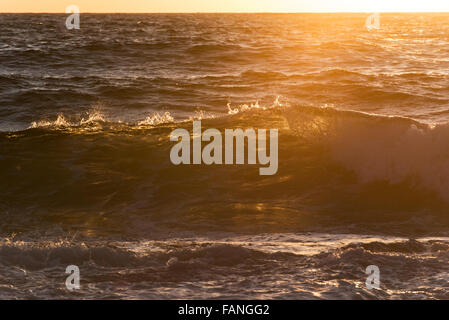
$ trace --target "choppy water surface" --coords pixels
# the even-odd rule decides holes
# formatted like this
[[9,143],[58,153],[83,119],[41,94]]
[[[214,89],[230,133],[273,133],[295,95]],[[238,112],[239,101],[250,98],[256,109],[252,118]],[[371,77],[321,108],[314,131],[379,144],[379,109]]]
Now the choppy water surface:
[[[381,14],[381,30],[366,30],[364,14],[305,14],[81,15],[81,30],[66,30],[65,15],[25,15],[1,14],[0,21],[0,298],[188,298],[373,299],[449,299],[449,148],[449,71],[449,14]],[[174,166],[170,161],[170,132],[176,128],[191,129],[194,119],[201,119],[203,128],[279,128],[279,172],[273,176],[260,176],[256,166]],[[65,287],[65,268],[73,263],[81,268],[81,290],[71,293]],[[381,270],[381,290],[367,291],[365,267],[376,264]]]

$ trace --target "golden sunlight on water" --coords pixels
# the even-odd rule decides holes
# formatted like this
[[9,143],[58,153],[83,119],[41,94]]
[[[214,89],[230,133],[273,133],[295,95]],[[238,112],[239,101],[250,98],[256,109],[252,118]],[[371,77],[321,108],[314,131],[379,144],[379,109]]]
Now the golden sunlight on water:
[[[0,212],[0,298],[63,299],[317,299],[447,299],[449,203],[449,85],[449,13],[380,13],[377,25],[375,13],[256,14],[83,14],[87,11],[102,9],[105,2],[81,1],[80,29],[66,29],[66,14],[0,14]],[[278,1],[182,1],[115,1],[107,10],[184,10],[199,7],[204,10],[276,10],[285,11],[330,9],[341,10],[442,10],[449,2],[361,1]],[[80,267],[82,288],[70,293],[61,281],[68,265]],[[1,1],[0,9],[34,10],[48,2]],[[382,277],[376,291],[366,285],[368,267],[377,267]],[[233,141],[226,158],[226,134],[240,129],[251,138]],[[260,173],[273,165],[270,175]],[[49,5],[48,10],[61,10]]]

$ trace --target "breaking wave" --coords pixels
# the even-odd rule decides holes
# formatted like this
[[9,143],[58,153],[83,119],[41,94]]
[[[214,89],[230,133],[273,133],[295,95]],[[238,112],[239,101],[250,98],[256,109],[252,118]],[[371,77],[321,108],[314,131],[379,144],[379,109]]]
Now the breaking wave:
[[[192,129],[192,119],[176,121],[169,113],[151,115],[145,120],[136,124],[101,122],[107,119],[102,114],[94,113],[79,122],[71,122],[61,116],[54,122],[19,132],[2,133],[0,143],[5,152],[0,160],[5,180],[0,183],[3,198],[4,216],[12,224],[2,226],[6,230],[14,229],[18,222],[24,220],[23,229],[31,228],[34,219],[46,224],[57,222],[77,228],[108,232],[137,233],[157,232],[177,226],[182,229],[208,230],[249,231],[255,229],[285,231],[301,231],[344,227],[349,232],[354,225],[375,232],[406,233],[444,232],[449,220],[446,213],[449,203],[449,151],[446,147],[449,136],[449,126],[445,124],[426,124],[407,118],[381,116],[352,111],[339,110],[333,107],[289,106],[277,102],[264,108],[257,104],[231,108],[236,111],[224,116],[215,117],[199,112],[195,119],[203,119],[203,130],[214,127],[223,132],[226,128],[279,128],[279,172],[271,177],[260,177],[255,166],[174,166],[169,159],[171,144],[168,137],[175,128]],[[33,183],[38,183],[41,188],[32,188]],[[252,223],[259,216],[259,224]]]
[[333,159],[348,169],[355,172],[362,183],[366,183],[378,181],[387,181],[392,184],[409,183],[436,191],[442,197],[449,201],[449,150],[448,146],[449,138],[449,124],[425,124],[408,118],[380,116],[351,111],[343,111],[330,107],[319,108],[307,107],[291,111],[286,118],[291,128],[297,135],[314,143],[318,142],[326,145]]

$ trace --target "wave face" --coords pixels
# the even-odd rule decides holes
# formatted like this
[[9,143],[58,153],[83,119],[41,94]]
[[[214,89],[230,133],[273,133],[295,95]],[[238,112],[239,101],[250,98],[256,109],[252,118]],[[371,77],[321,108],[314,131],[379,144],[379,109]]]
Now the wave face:
[[229,109],[230,115],[216,118],[202,118],[203,131],[214,127],[223,133],[226,128],[279,128],[279,170],[275,176],[259,176],[259,165],[207,166],[172,165],[169,153],[174,144],[168,137],[176,127],[192,131],[192,120],[178,122],[168,114],[156,114],[137,124],[112,123],[103,120],[103,116],[96,113],[72,123],[60,115],[55,121],[35,124],[25,131],[1,134],[0,142],[4,155],[0,160],[3,180],[0,184],[6,222],[2,227],[6,232],[32,230],[36,225],[50,226],[56,223],[89,232],[137,235],[144,237],[149,233],[222,231],[267,232],[320,231],[324,228],[341,228],[349,232],[354,227],[367,231],[413,236],[425,235],[429,232],[444,235],[449,225],[448,207],[449,153],[444,147],[449,138],[449,129],[446,124],[428,125],[406,118],[378,116],[352,111],[343,111],[328,107],[290,107],[274,105],[268,108],[255,105]]
[[[86,286],[74,296],[81,298],[306,298],[319,299],[446,298],[449,214],[449,142],[448,82],[449,40],[446,14],[382,14],[380,31],[364,30],[365,14],[150,15],[82,15],[81,30],[65,30],[65,15],[28,15],[0,14],[0,22],[0,234],[0,298],[72,298],[60,282],[68,264],[80,265]],[[279,129],[279,171],[274,176],[259,176],[259,165],[219,166],[174,166],[170,161],[170,133],[179,127],[192,131],[193,120],[202,120],[203,129]],[[383,291],[369,291],[363,287],[367,265],[377,265],[381,268]],[[24,273],[33,283],[23,283]]]

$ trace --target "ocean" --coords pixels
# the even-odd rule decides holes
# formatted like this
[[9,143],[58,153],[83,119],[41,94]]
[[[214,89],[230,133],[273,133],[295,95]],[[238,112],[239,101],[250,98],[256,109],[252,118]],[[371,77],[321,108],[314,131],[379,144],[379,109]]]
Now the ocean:
[[[80,30],[65,28],[66,14],[0,14],[0,299],[449,299],[449,14],[380,14],[380,28],[368,30],[364,24],[369,14],[81,14]],[[201,120],[203,129],[263,128],[279,130],[279,167],[276,174],[262,177],[255,165],[174,165],[170,160],[170,133],[177,128],[192,129],[193,120]],[[80,267],[80,289],[69,291],[65,285],[68,265]],[[380,272],[380,288],[368,288],[366,267],[377,266]]]

